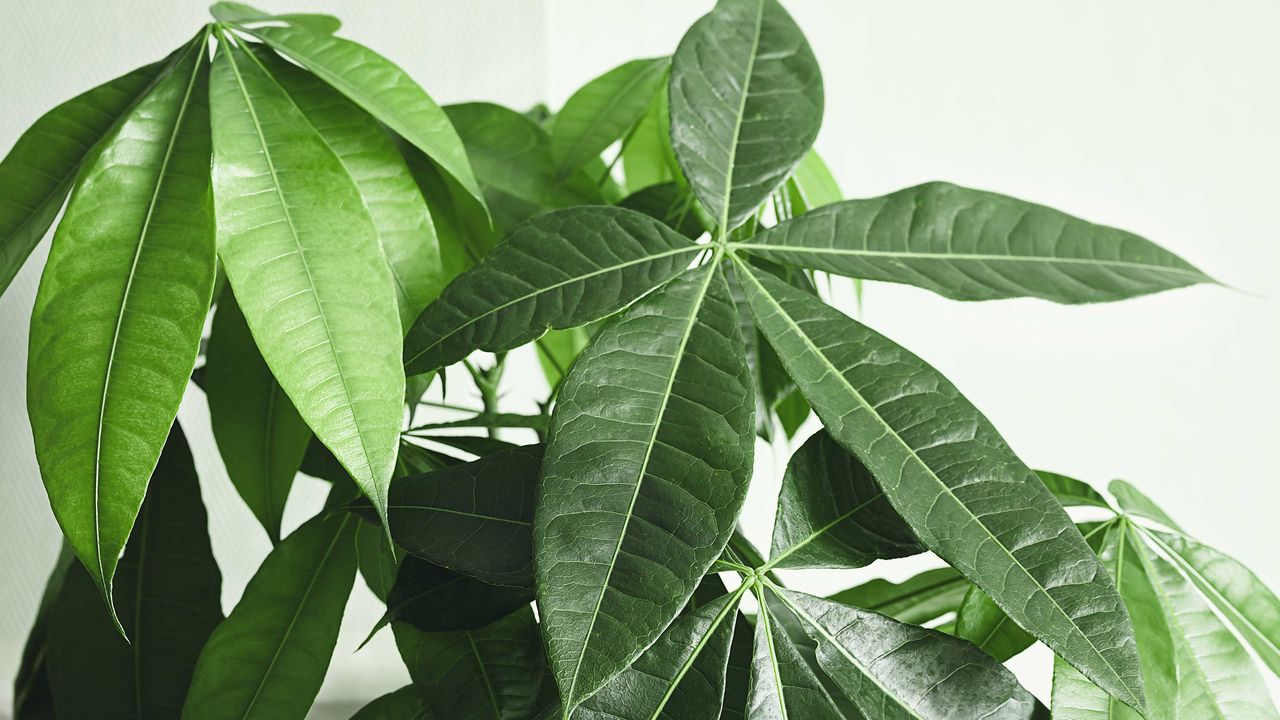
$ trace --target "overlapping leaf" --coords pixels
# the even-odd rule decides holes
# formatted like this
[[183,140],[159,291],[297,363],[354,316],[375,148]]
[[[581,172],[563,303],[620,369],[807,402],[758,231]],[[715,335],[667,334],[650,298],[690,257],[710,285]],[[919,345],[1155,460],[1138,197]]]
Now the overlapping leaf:
[[209,194],[209,116],[205,100],[208,75],[203,34],[187,46],[141,100],[125,116],[82,175],[56,233],[33,310],[28,361],[28,409],[37,457],[52,509],[73,549],[110,603],[111,581],[194,365],[215,275],[212,209]]
[[1213,280],[1179,257],[1134,234],[1080,220],[1056,210],[1001,195],[940,183],[928,183],[877,198],[840,202],[806,214],[756,235],[740,247],[772,261],[866,279],[912,284],[958,300],[986,300],[1015,297],[1036,297],[1065,304],[1112,301]]
[[1011,450],[987,420],[948,381],[920,359],[806,293],[797,290],[764,272],[742,272],[754,318],[833,437],[867,465],[890,501],[923,543],[990,595],[1005,612],[1105,689],[1132,706],[1142,707],[1143,693],[1131,623],[1111,580],[1060,505]]
[[1035,637],[1023,630],[980,589],[972,586],[960,605],[955,622],[955,635],[969,641],[995,659],[1002,662],[1016,656],[1035,642]]
[[870,580],[860,585],[840,591],[830,596],[831,600],[851,606],[873,611],[906,623],[921,625],[928,623],[958,609],[971,585],[960,573],[950,567],[946,567],[923,572],[900,583],[894,583],[878,578]]
[[792,718],[836,718],[847,717],[816,673],[816,668],[794,643],[792,638],[777,621],[768,603],[762,604],[756,620],[747,702],[745,716],[754,720],[788,720]]
[[409,685],[383,695],[367,704],[352,716],[351,720],[422,720],[429,717],[430,710],[418,689],[414,685]]
[[332,33],[340,29],[341,23],[337,18],[329,15],[310,13],[290,13],[274,14],[263,12],[244,3],[221,1],[210,5],[210,13],[216,20],[226,23],[242,24],[275,23],[279,22],[302,27],[321,33]]
[[589,160],[597,157],[610,145],[624,136],[639,120],[650,104],[665,76],[670,61],[666,57],[630,61],[592,80],[575,92],[556,116],[551,135],[551,148],[559,180],[582,168]]
[[433,632],[476,629],[486,626],[534,600],[532,588],[492,585],[409,555],[400,562],[397,578],[386,598],[387,610],[378,627],[391,622],[402,621],[424,632]]
[[632,663],[676,615],[727,542],[742,503],[752,465],[752,395],[736,319],[724,279],[714,266],[704,266],[653,293],[601,330],[563,384],[548,441],[534,528],[535,577],[550,659],[565,707],[571,709]]

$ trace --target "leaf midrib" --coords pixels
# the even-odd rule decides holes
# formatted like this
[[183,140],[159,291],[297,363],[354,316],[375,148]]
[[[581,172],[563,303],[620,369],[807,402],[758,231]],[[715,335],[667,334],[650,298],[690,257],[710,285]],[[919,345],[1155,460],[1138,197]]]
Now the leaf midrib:
[[734,125],[731,140],[728,146],[729,156],[725,175],[719,231],[722,239],[727,237],[729,230],[728,226],[733,186],[733,176],[735,171],[741,128],[743,123],[746,105],[750,92],[750,86],[763,28],[764,0],[757,0],[757,9],[751,46],[747,64],[742,82],[742,88],[738,111],[734,117]]
[[658,705],[650,716],[648,720],[658,720],[677,688],[709,642],[711,637],[719,628],[724,619],[732,612],[737,611],[739,600],[751,585],[743,583],[713,620],[707,631],[702,635],[689,656],[681,666],[673,679],[668,683],[667,688]]
[[1101,660],[1136,701],[1137,697],[1107,658],[1103,656],[1091,638],[1083,633],[1057,601],[1042,584],[1008,549],[954,494],[951,490],[918,455],[914,449],[900,436],[894,428],[888,425],[874,409],[815,345],[778,302],[743,263],[735,257],[735,259],[755,284],[762,296],[768,300],[796,334],[822,362],[864,409],[879,421],[886,431],[905,448],[911,460],[925,471],[928,477],[933,479],[946,495],[975,520],[977,525],[1032,582],[1038,590],[1066,620],[1073,632],[1084,639],[1096,656]]

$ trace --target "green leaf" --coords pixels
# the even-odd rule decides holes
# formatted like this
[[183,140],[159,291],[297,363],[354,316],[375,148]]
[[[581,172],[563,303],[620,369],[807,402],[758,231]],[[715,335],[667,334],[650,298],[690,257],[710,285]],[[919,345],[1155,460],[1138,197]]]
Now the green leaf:
[[394,585],[398,575],[399,563],[380,526],[370,523],[360,522],[357,527],[355,540],[359,573],[372,593],[385,604],[391,589]]
[[925,545],[988,593],[1009,616],[1122,701],[1139,708],[1144,704],[1131,623],[1112,582],[1063,509],[1033,473],[1025,467],[991,425],[943,376],[916,356],[809,295],[762,271],[741,272],[756,321],[833,437],[862,461],[875,477],[890,502]]
[[414,683],[425,698],[429,698],[434,717],[444,720],[522,720],[532,717],[536,711],[544,661],[537,623],[532,608],[526,607],[480,630],[437,633],[422,633],[400,623],[395,626],[397,644]]
[[645,298],[601,330],[563,383],[550,430],[534,525],[534,553],[539,605],[552,665],[566,710],[572,709],[632,663],[665,629],[725,547],[744,499],[753,461],[753,399],[735,313],[723,275],[709,264],[687,274]]
[[275,22],[282,22],[294,26],[303,27],[316,32],[330,34],[341,28],[341,20],[330,15],[310,13],[296,13],[274,14],[264,12],[243,3],[226,1],[213,3],[210,7],[210,13],[217,20],[224,23],[239,24],[249,24]]
[[71,567],[50,611],[48,660],[49,678],[59,718],[113,719],[173,715],[182,704],[191,683],[194,666],[204,644],[221,619],[221,576],[210,546],[206,514],[191,453],[179,425],[173,425],[117,573],[119,582],[116,600],[129,641],[121,637],[103,606],[92,577],[80,566]]
[[55,235],[32,313],[27,382],[28,409],[36,452],[50,503],[63,532],[110,605],[112,579],[193,368],[211,296],[215,272],[212,207],[209,201],[209,113],[204,101],[209,66],[203,61],[204,34],[191,43],[129,112],[83,172]]
[[451,279],[476,263],[497,243],[500,233],[494,226],[485,208],[477,204],[461,185],[438,169],[423,153],[400,138],[396,138],[398,148],[429,207],[437,237],[444,277]]
[[411,684],[379,697],[363,707],[350,720],[422,720],[429,717],[430,710],[417,688]]
[[681,168],[703,206],[715,217],[723,233],[739,225],[782,183],[811,147],[821,123],[824,102],[821,75],[815,57],[799,28],[776,0],[720,0],[713,10],[690,27],[673,56],[670,80],[670,115],[672,144]]
[[810,718],[847,718],[815,673],[813,665],[805,659],[791,638],[775,620],[772,610],[768,604],[762,604],[757,615],[754,637],[754,650],[751,666],[746,715],[753,720],[798,720]]
[[1034,644],[1035,638],[1021,628],[982,591],[976,587],[971,587],[957,612],[955,635],[969,641],[998,661],[1003,662],[1012,658]]
[[1110,503],[1098,492],[1085,482],[1052,472],[1039,470],[1035,472],[1042,482],[1064,507],[1081,506],[1092,506],[1112,510]]
[[[48,671],[48,640],[51,609],[58,597],[69,571],[75,567],[75,555],[64,541],[58,556],[47,580],[33,624],[23,648],[21,659],[14,681],[13,690],[13,715],[16,720],[46,720],[56,717]],[[94,609],[101,612],[100,606]]]
[[423,89],[400,68],[385,58],[360,44],[302,27],[261,27],[250,30],[254,35],[322,79],[422,151],[483,206],[484,199],[459,136],[445,113]]
[[1131,484],[1123,480],[1116,479],[1109,484],[1108,489],[1124,512],[1153,521],[1184,534],[1184,530],[1152,500]]
[[920,625],[930,622],[958,609],[971,585],[960,573],[948,567],[922,572],[900,583],[894,583],[878,578],[831,595],[831,600],[844,604],[873,611],[905,623]]
[[358,521],[348,516],[323,514],[308,521],[278,544],[255,573],[233,611],[215,630],[200,655],[182,716],[186,720],[201,720],[205,718],[302,718],[310,707],[325,678],[356,572],[355,532]]
[[670,59],[663,57],[630,61],[592,80],[575,92],[556,116],[551,133],[551,148],[559,179],[566,178],[598,156],[637,123],[646,111],[666,75]]
[[225,288],[219,300],[212,325],[207,353],[205,386],[212,430],[229,477],[241,497],[267,532],[274,545],[281,538],[281,521],[290,490],[312,437],[311,431],[298,413],[262,358],[230,288]]
[[817,663],[846,697],[868,716],[879,718],[1031,718],[1037,702],[1018,682],[1011,672],[970,644],[940,632],[898,622],[882,616],[802,593],[771,587],[771,592],[799,617],[806,632],[817,642]]
[[857,278],[911,284],[957,300],[987,300],[1017,297],[1036,297],[1060,303],[1109,302],[1213,280],[1179,257],[1132,233],[1083,221],[1056,210],[1001,195],[937,182],[912,187],[878,198],[845,201],[819,209],[765,231],[737,246],[774,262],[811,268]]
[[787,190],[793,216],[798,216],[821,207],[841,201],[844,197],[829,169],[814,149],[810,150],[796,167],[787,184]]
[[417,433],[424,431],[454,428],[519,428],[539,430],[545,430],[547,423],[547,418],[543,415],[526,415],[511,413],[480,413],[463,419],[422,424],[411,428],[409,432]]
[[219,254],[236,297],[265,361],[309,427],[338,459],[383,515],[386,493],[394,465],[401,426],[405,385],[397,351],[402,338],[392,278],[380,251],[376,230],[344,165],[282,89],[249,52],[221,43],[214,63],[210,98],[219,121],[214,128],[214,187],[218,221]]
[[691,239],[696,239],[703,234],[704,229],[693,207],[696,201],[674,181],[648,186],[624,198],[618,205],[653,217]]
[[535,346],[539,363],[550,388],[558,388],[570,368],[590,342],[592,336],[590,331],[586,326],[561,330],[550,330],[535,342]]
[[456,278],[416,321],[405,341],[405,368],[412,375],[456,363],[476,349],[498,352],[518,347],[541,336],[548,328],[563,329],[586,324],[617,312],[643,294],[683,272],[702,248],[658,221],[633,211],[618,208],[584,207],[545,214],[518,227],[478,265]]
[[1194,584],[1181,574],[1173,564],[1158,556],[1139,540],[1131,544],[1136,548],[1168,623],[1177,660],[1176,717],[1210,720],[1273,720],[1278,717],[1267,687],[1248,653],[1198,593]]
[[406,330],[421,311],[438,296],[445,283],[434,225],[422,195],[394,142],[374,119],[317,78],[267,51],[257,53],[271,75],[289,95],[295,105],[340,161],[357,189],[376,231],[394,281],[402,326]]
[[671,146],[668,95],[664,88],[655,94],[644,114],[631,132],[630,140],[621,148],[621,158],[626,186],[633,193],[650,186],[662,183],[683,181]]
[[387,610],[377,627],[396,621],[403,621],[424,632],[433,632],[476,629],[490,624],[532,601],[534,594],[531,588],[491,585],[476,579],[438,566],[414,556],[408,556],[401,561],[397,578],[387,597]]
[[1149,535],[1165,550],[1186,577],[1190,579],[1203,596],[1209,600],[1252,648],[1273,673],[1280,677],[1280,599],[1251,571],[1238,561],[1213,548],[1199,543],[1183,535],[1153,532]]
[[825,431],[819,431],[794,453],[784,475],[778,501],[769,568],[843,568],[864,566],[876,560],[909,556],[923,551],[912,532],[886,499],[869,471]]
[[535,488],[543,455],[542,446],[516,446],[493,453],[475,461],[395,480],[391,487],[388,506],[393,538],[400,547],[435,564],[489,583],[532,587],[532,525]]
[[655,718],[667,718],[671,720],[715,720],[719,718],[724,696],[727,665],[735,628],[734,622],[741,593],[723,596],[677,619],[635,663],[589,698],[573,714],[574,720],[649,720]]

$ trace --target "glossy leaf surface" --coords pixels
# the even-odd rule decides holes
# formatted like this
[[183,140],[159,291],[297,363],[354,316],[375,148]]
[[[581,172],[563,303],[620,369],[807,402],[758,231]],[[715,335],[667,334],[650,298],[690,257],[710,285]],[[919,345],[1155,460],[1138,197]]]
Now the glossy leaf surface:
[[819,431],[801,446],[792,457],[783,478],[776,515],[770,566],[781,568],[822,567],[861,567],[877,559],[903,557],[923,551],[912,532],[886,499],[869,471],[825,431]]
[[1064,507],[1079,506],[1092,506],[1112,510],[1110,503],[1098,492],[1086,483],[1077,479],[1055,473],[1044,471],[1036,471],[1037,475],[1043,483]]
[[310,13],[292,13],[274,14],[263,12],[244,3],[221,1],[210,5],[211,16],[223,23],[248,24],[280,22],[309,29],[321,33],[332,33],[340,29],[341,23],[337,18],[329,15]]
[[534,528],[534,553],[539,605],[551,662],[564,704],[571,709],[632,663],[676,615],[727,542],[744,499],[753,457],[752,396],[735,315],[722,274],[706,265],[651,294],[601,330],[563,383],[548,440]]
[[402,337],[392,277],[380,253],[377,232],[355,186],[339,158],[282,89],[248,52],[221,45],[214,63],[210,98],[219,121],[214,128],[214,188],[218,221],[218,250],[229,281],[264,359],[308,426],[337,458],[382,513],[394,464],[403,412],[404,378],[398,355]]
[[145,495],[147,482],[160,455],[194,364],[215,275],[212,210],[209,194],[209,115],[205,101],[209,67],[200,55],[204,37],[192,43],[122,121],[82,175],[56,233],[32,313],[27,380],[28,413],[41,472],[54,514],[73,549],[110,603],[111,578]]
[[745,718],[752,720],[789,720],[793,718],[837,718],[846,717],[816,674],[815,666],[803,656],[801,650],[773,615],[769,605],[765,604],[757,615]]
[[613,143],[623,137],[639,120],[650,104],[665,76],[670,61],[666,57],[630,61],[592,80],[571,95],[555,118],[551,134],[551,148],[557,169],[557,178],[564,178],[598,156]]
[[741,247],[769,260],[865,279],[912,284],[957,300],[988,300],[1015,297],[1036,297],[1064,304],[1113,301],[1213,280],[1179,257],[1132,233],[1083,221],[1056,210],[1001,195],[942,183],[927,183],[877,198],[840,202],[809,213],[756,235]]
[[915,532],[919,540],[989,594],[1007,614],[1104,688],[1129,704],[1141,707],[1143,694],[1131,623],[1111,580],[1060,505],[1031,471],[1025,467],[986,419],[939,373],[914,355],[816,299],[763,272],[752,270],[744,282],[755,319],[832,436],[869,468],[894,507]]
[[810,148],[821,123],[823,107],[822,79],[815,57],[799,28],[776,0],[719,0],[714,9],[688,29],[673,57],[670,79],[671,138],[675,154],[698,199],[725,232],[739,225],[781,184]]
[[512,349],[540,337],[549,328],[562,329],[586,324],[617,312],[645,293],[684,271],[702,248],[660,222],[636,212],[619,208],[581,207],[546,214],[519,226],[476,267],[457,277],[417,320],[405,340],[405,368],[411,375],[456,363],[477,348],[494,352]]

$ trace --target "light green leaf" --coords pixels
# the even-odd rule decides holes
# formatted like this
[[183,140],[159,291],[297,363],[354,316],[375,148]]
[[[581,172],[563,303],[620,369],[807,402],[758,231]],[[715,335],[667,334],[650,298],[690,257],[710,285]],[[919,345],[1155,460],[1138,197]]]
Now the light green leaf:
[[205,387],[213,433],[229,477],[237,491],[266,531],[273,544],[279,542],[283,512],[294,480],[311,439],[312,433],[272,374],[259,352],[230,287],[222,293],[215,313],[207,351]]
[[559,179],[565,179],[596,157],[633,127],[644,114],[665,77],[670,59],[663,57],[630,61],[592,80],[575,92],[556,116],[551,133],[551,148]]
[[459,136],[444,112],[420,86],[401,69],[382,56],[357,43],[301,27],[261,27],[250,30],[254,35],[324,80],[427,155],[483,206],[484,199]]
[[395,691],[383,695],[367,704],[352,716],[351,720],[426,720],[431,712],[418,689],[413,685],[408,685]]
[[243,3],[222,1],[210,5],[210,13],[217,20],[224,23],[245,24],[280,22],[309,29],[316,32],[330,34],[341,28],[341,21],[330,15],[307,13],[296,13],[274,14],[264,12]]
[[185,699],[199,651],[222,618],[220,601],[221,577],[210,546],[206,514],[192,457],[180,427],[174,423],[118,571],[117,603],[129,642],[120,636],[103,606],[93,579],[79,564],[70,569],[50,611],[48,658],[49,678],[59,718],[92,720],[171,716]]
[[1017,297],[1037,297],[1062,304],[1114,301],[1213,280],[1179,257],[1132,233],[1083,221],[1056,210],[1001,195],[937,182],[912,187],[878,198],[845,201],[824,207],[758,234],[738,247],[769,260],[858,278],[912,284],[957,300],[987,300]]
[[1210,601],[1253,649],[1274,674],[1280,675],[1280,600],[1255,574],[1237,560],[1183,535],[1153,532],[1149,535],[1164,549],[1205,598]]
[[971,587],[957,612],[955,635],[969,641],[998,661],[1003,662],[1021,653],[1035,643],[1035,638],[1020,627],[982,591],[976,587]]
[[405,382],[397,351],[402,338],[392,277],[380,253],[376,230],[344,165],[280,87],[249,52],[221,43],[214,63],[210,98],[219,121],[214,128],[214,191],[217,210],[219,254],[238,301],[265,361],[311,430],[328,447],[383,514],[401,428]]
[[886,499],[869,471],[825,431],[819,431],[794,453],[784,475],[778,501],[770,560],[765,568],[837,568],[860,567],[879,559],[906,557],[923,551],[912,532]]
[[921,625],[928,623],[957,610],[971,585],[960,573],[948,567],[923,572],[900,583],[894,583],[878,578],[831,595],[829,599],[844,604],[873,611],[906,623]]
[[148,480],[160,455],[195,361],[215,275],[212,210],[209,193],[209,115],[205,100],[208,75],[203,34],[193,41],[126,115],[81,176],[53,242],[33,309],[28,361],[28,409],[37,456],[52,509],[74,551],[89,570],[109,605],[114,571],[144,497]]
[[1081,506],[1092,506],[1112,510],[1110,503],[1098,492],[1085,482],[1059,474],[1046,471],[1036,471],[1037,476],[1064,507]]
[[86,160],[91,158],[95,146],[111,131],[167,66],[170,61],[162,61],[143,67],[82,93],[47,112],[20,136],[0,165],[0,249],[0,295],[5,290],[52,223]]
[[675,158],[670,135],[668,94],[664,88],[655,94],[643,115],[631,133],[630,140],[622,148],[621,162],[627,188],[632,193],[657,184],[681,181],[678,164]]
[[770,591],[800,618],[805,630],[817,644],[817,663],[846,697],[868,716],[886,719],[909,718],[958,720],[962,718],[1031,718],[1036,709],[1035,698],[1021,686],[1011,672],[971,644],[939,632],[906,624],[872,613],[794,591],[771,587]]
[[815,57],[799,28],[776,0],[719,0],[714,9],[690,27],[673,56],[670,78],[670,115],[672,144],[681,168],[703,206],[714,216],[723,233],[739,225],[782,183],[810,148],[821,124],[823,105],[822,79]]
[[273,720],[305,717],[325,677],[356,572],[355,533],[357,520],[348,516],[321,514],[290,534],[271,552],[250,581],[234,610],[215,630],[200,655],[182,715],[183,720],[269,718]]
[[1120,507],[1124,512],[1156,522],[1181,533],[1186,533],[1168,514],[1146,495],[1126,481],[1117,479],[1112,481],[1108,487],[1109,492],[1115,497]]
[[374,119],[314,75],[301,70],[270,52],[257,53],[270,74],[290,96],[296,106],[341,162],[358,191],[375,228],[394,281],[402,326],[406,330],[424,307],[438,296],[445,283],[434,225],[424,200],[394,142]]
[[776,620],[768,603],[763,603],[756,619],[754,639],[754,652],[751,662],[750,679],[745,716],[753,720],[801,720],[811,718],[841,718],[846,717],[817,676],[811,661],[806,660],[789,635]]
[[534,525],[534,553],[539,605],[553,670],[567,711],[572,709],[632,663],[664,631],[725,547],[744,499],[753,459],[752,394],[736,318],[722,274],[709,264],[687,274],[645,298],[601,330],[563,383],[548,440]]
[[787,184],[787,190],[793,216],[798,216],[821,207],[841,201],[844,197],[829,169],[815,150],[810,150],[796,167]]
[[457,277],[417,320],[405,340],[405,365],[407,373],[416,374],[451,365],[478,349],[496,352],[512,349],[540,337],[548,328],[563,329],[583,325],[617,312],[648,291],[682,273],[703,248],[653,218],[622,208],[582,207],[545,214],[519,226],[478,265]]
[[765,272],[741,272],[755,320],[833,437],[862,461],[875,477],[890,502],[925,545],[988,593],[1009,616],[1122,701],[1140,708],[1144,703],[1131,623],[1112,582],[1068,516],[1032,471],[1025,467],[991,425],[946,379],[922,360],[807,293],[795,289]]

